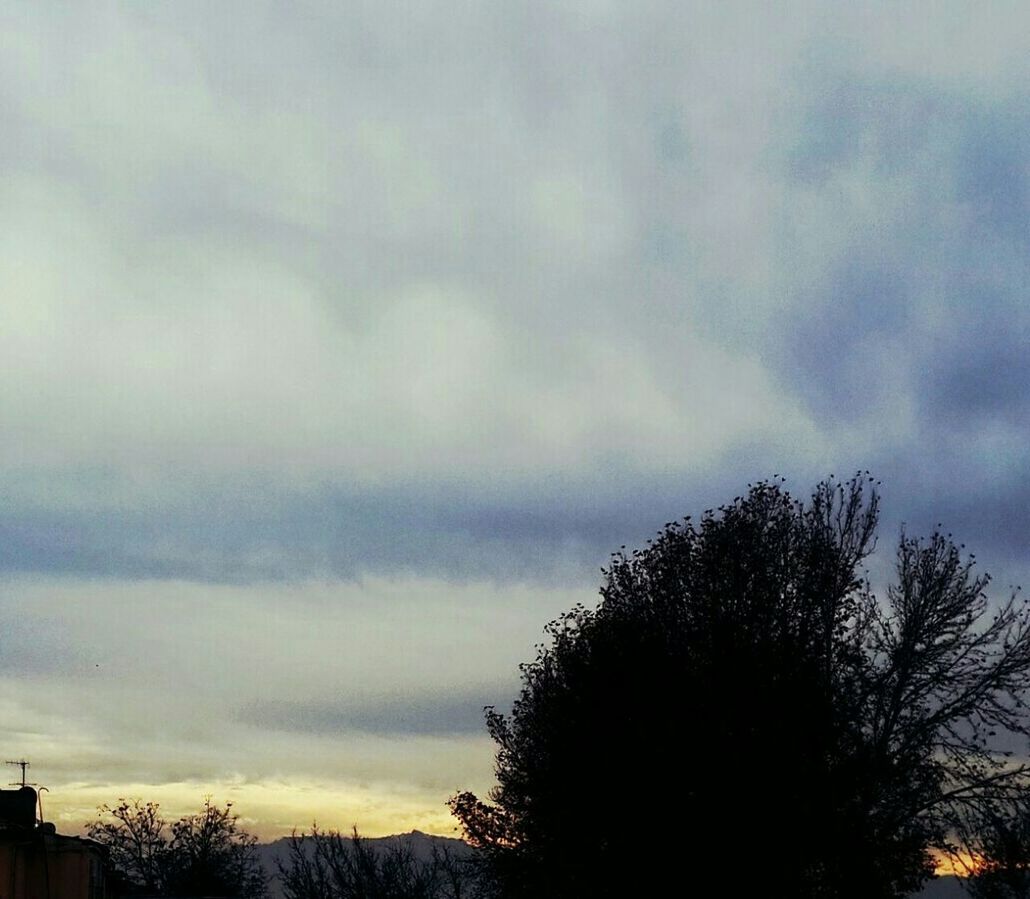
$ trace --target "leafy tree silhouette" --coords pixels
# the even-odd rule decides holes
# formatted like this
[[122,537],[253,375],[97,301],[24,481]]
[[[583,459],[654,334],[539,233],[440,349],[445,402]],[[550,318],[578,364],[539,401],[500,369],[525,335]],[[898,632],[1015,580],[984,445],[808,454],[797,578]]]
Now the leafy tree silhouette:
[[861,474],[843,484],[832,479],[819,484],[807,502],[796,501],[779,481],[758,483],[731,504],[667,526],[644,549],[612,556],[595,610],[577,606],[548,626],[549,641],[521,671],[523,687],[509,715],[487,708],[487,728],[496,745],[496,785],[485,802],[465,791],[450,800],[470,842],[486,851],[505,896],[561,899],[667,894],[669,882],[685,884],[701,872],[722,879],[736,895],[767,893],[806,897],[891,897],[905,895],[933,874],[933,852],[960,852],[955,821],[1009,803],[1025,785],[1027,771],[996,749],[996,734],[1027,734],[1028,716],[1021,697],[1030,683],[1030,620],[1016,594],[989,612],[985,576],[977,577],[949,536],[936,532],[926,540],[900,536],[894,582],[881,599],[873,594],[863,566],[874,549],[879,503],[875,481]]

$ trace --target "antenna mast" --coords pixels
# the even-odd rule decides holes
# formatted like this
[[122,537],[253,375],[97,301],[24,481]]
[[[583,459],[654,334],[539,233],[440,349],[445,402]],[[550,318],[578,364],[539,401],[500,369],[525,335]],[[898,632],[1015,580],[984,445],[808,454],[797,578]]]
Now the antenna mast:
[[25,760],[18,760],[16,761],[6,761],[5,764],[13,766],[19,766],[21,769],[21,780],[20,784],[16,782],[9,785],[25,787],[28,785],[26,781],[26,769],[31,766],[29,762]]

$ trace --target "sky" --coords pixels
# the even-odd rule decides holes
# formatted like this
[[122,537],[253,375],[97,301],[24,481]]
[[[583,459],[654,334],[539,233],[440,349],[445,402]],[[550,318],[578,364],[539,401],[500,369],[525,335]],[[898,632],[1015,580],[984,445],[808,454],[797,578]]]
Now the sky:
[[1030,13],[1024,3],[459,2],[0,3],[0,753],[31,760],[30,779],[46,785],[44,812],[64,832],[80,832],[99,804],[130,796],[159,801],[170,816],[199,809],[205,795],[234,803],[246,827],[266,840],[306,826],[455,833],[445,800],[460,789],[488,790],[494,765],[482,707],[509,705],[548,621],[577,603],[595,604],[603,565],[620,545],[639,546],[667,522],[731,500],[755,480],[780,475],[802,496],[822,477],[868,469],[882,482],[881,546],[888,553],[902,525],[923,534],[939,522],[974,552],[1001,595],[1027,575],[1030,448]]

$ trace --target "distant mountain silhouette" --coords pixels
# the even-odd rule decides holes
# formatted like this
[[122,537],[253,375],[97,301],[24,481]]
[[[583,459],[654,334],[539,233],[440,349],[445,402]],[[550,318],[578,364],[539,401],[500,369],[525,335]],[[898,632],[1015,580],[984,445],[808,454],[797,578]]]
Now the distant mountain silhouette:
[[920,891],[912,895],[911,899],[968,899],[969,895],[963,888],[961,879],[954,876],[944,876],[930,882]]
[[[434,846],[447,850],[455,855],[469,854],[474,851],[468,844],[459,839],[426,834],[416,829],[409,833],[373,838],[362,837],[362,841],[372,848],[382,852],[401,844],[409,849],[418,860],[428,860],[432,858]],[[288,864],[290,856],[290,838],[285,837],[268,844],[258,844],[255,848],[261,863],[270,877],[269,894],[271,899],[284,899],[278,876],[278,863]],[[929,899],[939,899],[935,896]],[[947,899],[943,895],[940,899]]]

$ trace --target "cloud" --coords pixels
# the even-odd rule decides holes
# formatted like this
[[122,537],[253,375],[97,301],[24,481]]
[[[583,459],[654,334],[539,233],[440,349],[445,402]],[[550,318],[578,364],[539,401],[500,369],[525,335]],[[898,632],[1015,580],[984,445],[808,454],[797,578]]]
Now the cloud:
[[[555,14],[553,26],[570,31],[603,81],[600,94],[581,106],[588,75],[565,61],[558,44],[536,47],[537,12],[524,21],[460,20],[445,30],[428,18],[440,43],[366,22],[368,53],[350,45],[326,79],[308,57],[330,50],[313,22],[285,22],[271,54],[277,70],[264,69],[241,34],[197,26],[185,16],[118,12],[80,22],[73,13],[24,27],[7,95],[19,128],[6,186],[3,267],[16,287],[11,311],[16,327],[6,330],[7,465],[51,466],[309,468],[367,482],[403,473],[594,464],[595,446],[614,446],[646,466],[666,463],[665,446],[708,459],[725,442],[805,421],[779,394],[758,362],[687,330],[680,334],[689,369],[673,381],[641,340],[612,325],[625,286],[611,276],[630,265],[648,226],[627,180],[658,163],[653,146],[643,158],[634,133],[605,134],[612,89],[601,63],[619,35],[614,21],[595,34],[567,13]],[[468,28],[491,36],[471,62],[489,66],[496,78],[469,82],[436,58]],[[73,27],[92,36],[94,51],[44,56],[41,50]],[[644,110],[662,136],[679,126],[676,117]],[[588,150],[613,137],[615,156]],[[288,96],[280,79],[301,92],[301,103]],[[541,54],[534,88],[530,56]],[[493,59],[490,42],[509,50]],[[455,130],[438,124],[457,116]]]
[[327,798],[312,799],[311,791],[350,798],[331,820],[347,829],[358,812],[356,796],[383,796],[383,807],[360,815],[386,830],[413,826],[390,816],[399,796],[405,807],[435,808],[430,817],[438,829],[445,799],[460,787],[487,788],[493,751],[483,720],[483,705],[507,706],[517,693],[519,663],[531,657],[547,620],[586,597],[582,592],[478,583],[461,586],[427,579],[232,586],[166,581],[87,581],[6,579],[0,613],[6,648],[0,661],[0,737],[12,753],[25,755],[59,807],[81,807],[85,796],[110,801],[127,792],[157,798],[170,790],[180,805],[187,800],[184,785],[243,786],[246,794],[281,781],[280,813],[292,815],[289,826],[309,826],[311,812],[326,808]]
[[[666,522],[715,505],[736,494],[752,472],[789,472],[810,448],[785,440],[779,444],[743,443],[718,468],[700,466],[688,477],[676,471],[646,477],[616,455],[595,473],[548,472],[532,483],[499,474],[495,481],[452,477],[434,482],[403,480],[391,485],[346,489],[315,480],[297,481],[257,476],[219,479],[184,476],[172,485],[88,471],[78,479],[24,474],[5,491],[8,520],[0,546],[0,569],[10,573],[98,578],[174,579],[233,584],[385,576],[437,577],[458,582],[478,579],[593,588],[599,583],[598,569],[621,544],[639,544]],[[805,477],[819,477],[824,469],[813,466]],[[98,492],[104,505],[91,501]]]
[[[780,19],[656,3],[631,18],[611,7],[474,11],[400,21],[392,10],[339,12],[314,4],[303,17],[270,7],[260,16],[167,9],[17,17],[0,100],[8,115],[0,269],[11,287],[0,343],[6,388],[0,401],[0,487],[7,498],[2,565],[8,570],[235,580],[428,571],[454,577],[587,577],[613,548],[697,507],[696,499],[779,470],[803,478],[899,458],[895,490],[919,480],[917,450],[969,427],[1019,435],[1021,292],[1027,282],[1019,133],[1026,114],[1020,31],[959,7],[930,21],[873,4],[837,15]],[[976,440],[954,465],[997,468]]]
[[799,262],[786,314],[763,354],[822,428],[838,459],[845,445],[886,481],[894,516],[926,528],[939,521],[974,546],[995,570],[1012,572],[1018,564],[1025,435],[1022,346],[1027,324],[1023,298],[1027,284],[1025,215],[1025,172],[1012,138],[1029,111],[1026,91],[1000,72],[993,90],[927,70],[883,73],[874,66],[823,62],[797,110],[798,127],[780,164],[793,185],[790,203],[799,226],[787,246]]
[[[546,620],[594,591],[611,550],[640,544],[666,521],[718,505],[778,471],[800,495],[820,477],[867,467],[884,480],[884,536],[906,520],[917,533],[941,520],[1003,578],[1016,580],[1025,548],[1027,201],[1027,13],[1019,4],[955,4],[932,15],[869,1],[838,10],[801,3],[788,18],[762,4],[688,5],[654,1],[629,9],[602,2],[454,8],[454,4],[101,6],[7,11],[0,74],[0,277],[6,288],[0,319],[0,563],[6,643],[0,668],[13,737],[71,782],[231,782],[227,753],[265,790],[294,758],[331,768],[338,795],[363,795],[356,778],[394,782],[415,757],[423,791],[433,763],[459,780],[449,750],[489,777],[462,708],[515,687],[514,671]],[[262,759],[251,718],[277,725]]]
[[3,627],[15,634],[39,675],[68,677],[77,692],[93,686],[126,691],[125,701],[137,693],[145,701],[142,683],[195,698],[209,695],[221,703],[217,685],[238,680],[255,700],[334,701],[341,683],[349,683],[349,697],[358,704],[402,692],[425,697],[427,690],[460,690],[462,701],[469,696],[468,683],[479,684],[476,694],[515,680],[516,668],[548,620],[594,591],[487,583],[456,584],[430,579],[375,579],[277,584],[209,585],[180,581],[39,579],[23,578],[4,581]]
[[348,702],[310,703],[259,702],[243,709],[239,715],[242,721],[264,731],[273,730],[319,734],[345,733],[354,731],[392,734],[441,736],[445,735],[482,734],[484,726],[483,708],[500,704],[496,698],[482,694],[455,698],[433,699],[418,698],[405,700],[395,699],[380,700],[371,705],[355,707]]

